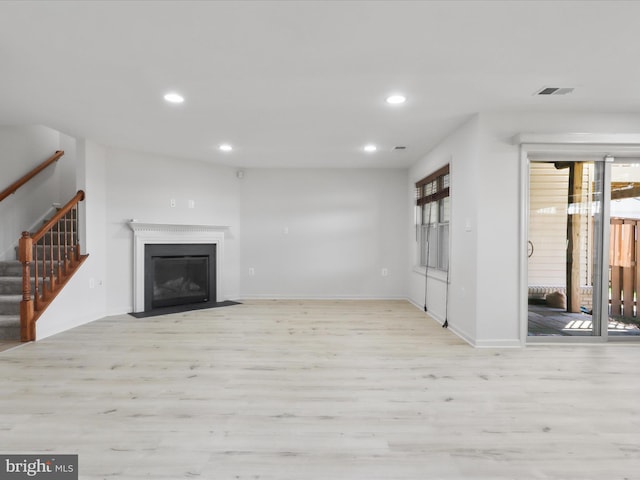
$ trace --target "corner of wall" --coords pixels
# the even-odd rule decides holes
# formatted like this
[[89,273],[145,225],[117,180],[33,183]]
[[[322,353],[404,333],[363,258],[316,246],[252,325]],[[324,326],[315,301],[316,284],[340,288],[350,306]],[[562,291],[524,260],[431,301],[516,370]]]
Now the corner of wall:
[[[448,136],[410,169],[409,188],[417,181],[445,164],[450,162],[451,182],[450,257],[450,269],[449,288],[446,288],[447,280],[430,271],[427,285],[424,273],[413,270],[410,275],[409,295],[414,303],[419,302],[418,298],[428,287],[428,295],[433,304],[432,312],[443,315],[446,309],[455,333],[470,344],[474,344],[477,333],[477,266],[479,253],[476,246],[478,231],[477,207],[479,192],[477,173],[479,153],[480,129],[480,114],[474,114]],[[417,264],[417,249],[412,238],[409,249],[413,252],[412,263]]]

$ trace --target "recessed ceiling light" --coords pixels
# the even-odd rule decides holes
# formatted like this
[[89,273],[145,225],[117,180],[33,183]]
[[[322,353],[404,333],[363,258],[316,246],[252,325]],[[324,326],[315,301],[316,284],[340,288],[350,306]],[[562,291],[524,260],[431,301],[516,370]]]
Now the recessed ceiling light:
[[168,102],[173,103],[183,103],[184,101],[184,97],[176,93],[172,92],[173,93],[168,93],[164,95],[164,99]]
[[401,104],[405,102],[407,98],[403,95],[399,94],[393,94],[395,95],[391,95],[386,98],[386,102],[390,104]]
[[365,148],[363,148],[365,152],[375,152],[377,149],[376,145],[370,144],[367,145],[363,147]]
[[224,152],[229,152],[233,150],[233,147],[229,144],[221,144],[218,149]]

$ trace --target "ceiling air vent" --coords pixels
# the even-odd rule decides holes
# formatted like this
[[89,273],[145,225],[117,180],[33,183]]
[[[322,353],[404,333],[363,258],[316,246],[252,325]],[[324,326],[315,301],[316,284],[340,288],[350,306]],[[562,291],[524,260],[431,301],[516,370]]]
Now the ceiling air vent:
[[544,87],[535,93],[535,95],[566,95],[572,93],[574,90],[574,88],[568,87]]
[[395,146],[393,149],[393,151],[402,151],[406,150],[407,147],[405,146]]

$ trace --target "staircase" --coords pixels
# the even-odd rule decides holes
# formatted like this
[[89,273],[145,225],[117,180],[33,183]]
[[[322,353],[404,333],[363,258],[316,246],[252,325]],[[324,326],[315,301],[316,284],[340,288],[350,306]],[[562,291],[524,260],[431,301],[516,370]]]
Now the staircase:
[[[36,341],[36,321],[59,293],[88,256],[80,253],[78,221],[78,203],[84,199],[84,192],[80,190],[71,200],[57,211],[38,231],[33,233],[23,232],[16,250],[16,261],[0,261],[0,342],[21,341]],[[0,193],[0,201],[6,198],[40,172],[59,159],[65,152],[57,151],[54,155]]]
[[[8,261],[0,261],[0,341],[16,342],[20,341],[20,304],[22,300],[23,276],[23,267],[19,260],[19,247],[16,247],[16,260]],[[58,250],[57,245],[60,243],[65,244],[63,234],[54,229],[45,235],[46,239],[46,245],[53,245],[53,259],[58,262]],[[46,256],[44,245],[38,245],[34,247],[34,257],[42,259]],[[31,261],[30,268],[31,278],[30,291],[35,292],[35,265]],[[54,276],[57,276],[57,264],[54,264]],[[45,278],[45,287],[48,288],[50,282]],[[67,234],[67,244],[70,243],[69,234]],[[49,220],[44,220],[43,225],[47,224]],[[39,288],[42,289],[42,283]],[[29,297],[33,298],[33,294]]]
[[20,341],[20,303],[22,299],[22,267],[19,261],[4,261],[0,262],[0,341]]

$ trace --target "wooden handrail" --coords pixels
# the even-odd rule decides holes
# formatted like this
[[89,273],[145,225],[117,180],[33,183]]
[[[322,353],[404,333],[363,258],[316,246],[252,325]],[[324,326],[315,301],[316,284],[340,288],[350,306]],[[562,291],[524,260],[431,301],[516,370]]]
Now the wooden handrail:
[[19,188],[25,184],[39,173],[45,169],[50,165],[55,162],[64,155],[64,151],[58,149],[55,154],[50,157],[38,166],[33,169],[18,180],[5,189],[0,193],[0,202],[6,198],[10,195],[15,193],[17,190]]
[[[22,300],[20,305],[21,341],[32,341],[36,339],[35,322],[45,310],[89,255],[81,253],[79,239],[79,227],[78,203],[85,198],[85,193],[81,190],[68,202],[45,224],[33,235],[25,231],[19,241],[19,260],[22,265]],[[32,292],[31,286],[32,281],[34,287]]]
[[73,208],[81,201],[85,199],[85,194],[83,190],[79,190],[73,198],[62,207],[58,211],[54,216],[35,233],[31,237],[32,241],[36,242],[39,240],[54,226]]

